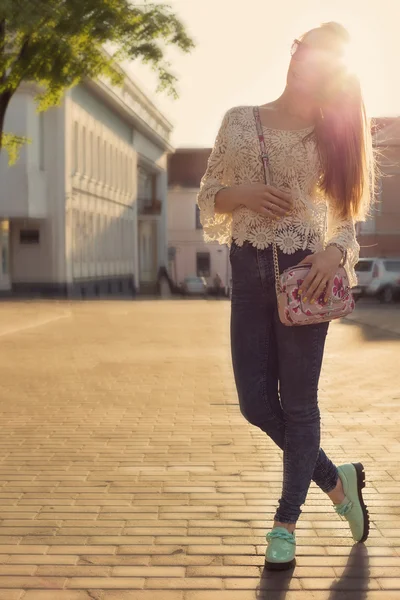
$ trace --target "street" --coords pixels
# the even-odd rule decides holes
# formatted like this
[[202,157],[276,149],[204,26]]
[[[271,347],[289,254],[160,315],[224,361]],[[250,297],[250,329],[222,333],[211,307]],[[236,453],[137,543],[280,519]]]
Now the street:
[[[400,347],[397,304],[391,320],[383,307],[359,305],[353,318],[331,325],[320,386],[323,447],[335,463],[362,461],[366,470],[365,496],[371,518],[371,534],[365,545],[353,546],[347,523],[336,515],[328,498],[313,483],[297,529],[297,566],[291,575],[263,573],[265,541],[281,490],[281,451],[259,430],[246,422],[239,411],[230,362],[229,301],[180,300],[101,301],[97,302],[2,302],[0,317],[1,370],[2,390],[0,402],[2,433],[0,444],[0,600],[359,600],[394,600],[400,597]],[[376,315],[373,326],[358,323],[366,319],[366,310]]]

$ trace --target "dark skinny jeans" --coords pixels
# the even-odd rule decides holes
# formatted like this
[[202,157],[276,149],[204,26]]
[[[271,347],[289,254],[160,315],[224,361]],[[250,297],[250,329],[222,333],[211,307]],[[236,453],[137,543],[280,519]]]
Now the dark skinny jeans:
[[[258,250],[246,242],[242,247],[232,244],[230,252],[232,271],[231,343],[233,367],[241,412],[246,419],[266,433],[283,451],[283,483],[282,494],[274,519],[284,523],[296,523],[301,513],[301,505],[305,502],[311,479],[325,492],[330,492],[337,484],[338,470],[320,447],[320,414],[318,404],[318,387],[328,323],[294,327],[286,327],[279,321],[275,289],[272,249]],[[288,255],[279,251],[280,272],[297,264],[311,252],[307,250]]]

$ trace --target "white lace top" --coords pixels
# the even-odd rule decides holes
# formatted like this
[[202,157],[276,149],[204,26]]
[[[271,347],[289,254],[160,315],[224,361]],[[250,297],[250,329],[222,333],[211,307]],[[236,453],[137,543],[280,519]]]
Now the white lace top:
[[[285,253],[290,254],[301,249],[309,249],[315,252],[321,250],[329,242],[336,242],[348,250],[346,268],[352,286],[358,283],[354,269],[359,256],[359,246],[356,239],[354,220],[341,220],[336,217],[329,203],[317,186],[321,173],[321,169],[312,127],[301,130],[283,130],[263,127],[269,162],[269,183],[292,194],[294,206],[289,216],[279,219],[276,228],[276,239],[278,247]],[[224,186],[264,182],[264,172],[252,106],[231,108],[225,115],[208,162],[207,170],[202,179],[197,200],[206,241],[217,241],[221,244],[231,244],[232,239],[241,247],[246,240],[259,250],[268,247],[272,240],[272,220],[241,206],[229,214],[217,214],[214,209],[215,195]]]

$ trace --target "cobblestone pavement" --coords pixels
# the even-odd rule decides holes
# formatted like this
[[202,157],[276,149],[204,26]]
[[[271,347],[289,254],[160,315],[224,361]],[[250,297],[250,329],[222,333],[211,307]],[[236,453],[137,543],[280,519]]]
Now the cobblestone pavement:
[[375,299],[360,299],[356,306],[356,310],[347,318],[358,323],[378,328],[395,333],[400,337],[400,303],[396,303],[388,305],[382,305]]
[[353,545],[346,524],[334,513],[329,500],[313,483],[298,526],[298,567],[288,575],[264,573],[265,532],[270,528],[281,487],[281,453],[260,430],[248,424],[239,413],[230,364],[229,345],[229,303],[225,301],[175,301],[62,303],[2,303],[0,314],[1,372],[0,509],[0,600],[359,600],[394,600],[400,598],[400,340],[378,328],[365,329],[350,320],[331,326],[320,389],[324,448],[336,463],[363,460],[367,474],[366,496],[372,518],[371,535],[365,545]]

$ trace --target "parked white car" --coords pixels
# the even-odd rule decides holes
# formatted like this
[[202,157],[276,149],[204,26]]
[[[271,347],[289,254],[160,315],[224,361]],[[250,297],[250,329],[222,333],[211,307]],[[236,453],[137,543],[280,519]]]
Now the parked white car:
[[362,296],[378,297],[382,303],[390,303],[400,296],[400,258],[362,258],[357,264],[355,268],[358,279],[358,285],[352,291],[356,299]]
[[188,295],[196,295],[207,296],[207,280],[203,277],[193,276],[189,276],[184,279],[182,286],[182,290],[183,294]]

